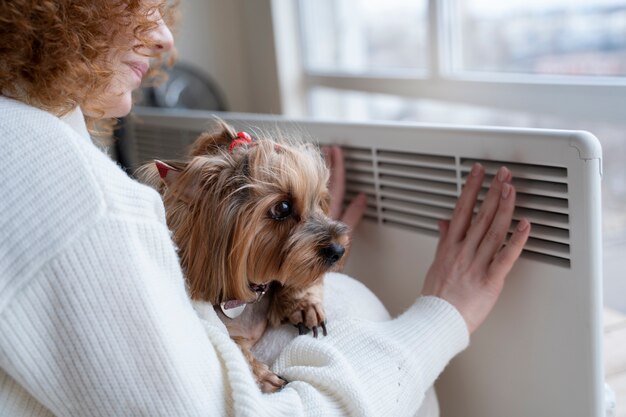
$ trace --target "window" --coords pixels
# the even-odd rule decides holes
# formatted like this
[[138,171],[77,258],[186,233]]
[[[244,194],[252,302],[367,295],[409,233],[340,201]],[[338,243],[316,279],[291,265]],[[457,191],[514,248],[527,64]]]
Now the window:
[[428,66],[428,55],[426,5],[426,0],[416,1],[397,0],[379,1],[343,0],[301,1],[300,8],[303,48],[306,68],[313,70],[364,73],[391,70],[411,70],[415,72],[425,71]]
[[580,1],[562,0],[511,0],[498,2],[490,0],[459,0],[457,11],[457,43],[450,46],[459,48],[453,53],[456,59],[454,69],[462,71],[497,72],[535,74],[552,74],[570,76],[615,76],[622,77],[626,75],[626,5],[623,1],[609,0],[584,0]]
[[274,0],[273,6],[282,94],[286,115],[357,120],[411,120],[423,122],[537,127],[590,130],[601,140],[604,152],[603,216],[606,254],[613,257],[613,265],[604,265],[607,275],[624,267],[621,254],[626,246],[626,0],[299,0],[295,2]]

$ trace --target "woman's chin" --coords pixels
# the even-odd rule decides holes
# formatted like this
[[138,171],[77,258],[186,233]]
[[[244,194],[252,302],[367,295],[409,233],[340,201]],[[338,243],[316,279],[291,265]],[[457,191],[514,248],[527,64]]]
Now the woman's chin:
[[103,118],[118,118],[123,117],[129,114],[132,108],[133,101],[131,92],[129,92],[121,95],[117,95],[108,100],[103,104],[102,109],[104,111]]
[[133,101],[131,93],[127,93],[120,97],[120,101],[111,111],[111,115],[108,117],[120,118],[118,117],[123,117],[129,114],[132,108]]

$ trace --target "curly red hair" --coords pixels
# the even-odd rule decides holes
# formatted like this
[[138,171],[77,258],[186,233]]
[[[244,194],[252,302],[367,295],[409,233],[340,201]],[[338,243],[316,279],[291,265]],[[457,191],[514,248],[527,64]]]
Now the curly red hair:
[[[0,2],[0,94],[19,100],[61,116],[69,112],[78,105],[90,114],[103,114],[98,98],[111,82],[114,74],[106,58],[113,51],[127,49],[134,43],[134,48],[150,47],[152,42],[147,34],[159,24],[152,18],[158,10],[167,24],[172,26],[176,13],[176,5],[166,0],[154,1],[138,0],[11,0]],[[134,37],[137,42],[129,42]]]

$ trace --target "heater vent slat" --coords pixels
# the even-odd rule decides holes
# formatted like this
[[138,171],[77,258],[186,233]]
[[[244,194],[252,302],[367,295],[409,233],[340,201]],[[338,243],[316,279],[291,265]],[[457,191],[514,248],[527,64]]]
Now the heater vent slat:
[[451,217],[452,209],[443,208],[428,204],[429,203],[419,204],[393,199],[383,198],[381,204],[383,211],[390,210],[410,214],[414,214],[431,217],[438,219]]
[[568,205],[568,200],[565,198],[555,198],[539,196],[519,192],[517,193],[516,202],[517,206],[532,209],[565,214],[569,214]]
[[373,168],[371,158],[367,161],[363,160],[351,160],[345,159],[345,167],[347,171],[368,172],[370,173],[373,172]]
[[380,193],[382,199],[388,198],[410,202],[418,203],[423,202],[436,206],[450,209],[454,208],[457,199],[456,197],[440,194],[426,192],[422,192],[390,187],[383,186]]
[[[546,226],[538,224],[533,224],[531,230],[530,237],[536,238],[542,240],[565,244],[569,244],[570,240],[569,234],[569,230]],[[512,233],[517,225],[517,222],[513,222],[515,223],[511,226],[510,232]]]
[[405,213],[400,211],[389,209],[383,209],[383,222],[392,222],[399,225],[404,225],[437,231],[437,218]]
[[372,172],[356,171],[346,170],[346,180],[350,183],[371,184],[375,184],[375,180]]
[[380,174],[379,177],[379,182],[382,188],[386,187],[406,190],[436,193],[451,196],[456,198],[458,189],[456,183],[431,181],[412,178],[407,178],[400,175],[389,176],[391,175]]
[[569,259],[569,245],[529,237],[525,247],[526,250],[549,255],[565,259]]
[[[515,186],[518,193],[524,193],[539,196],[562,198],[567,199],[568,193],[567,183],[532,180],[515,177],[512,182]],[[494,177],[493,175],[486,174],[484,180],[483,185],[484,189],[489,187]],[[462,177],[465,181],[469,173],[463,173]]]
[[453,157],[422,154],[417,154],[380,150],[377,153],[377,160],[381,163],[392,165],[398,165],[424,167],[446,169],[455,169],[455,158]]
[[363,161],[372,162],[372,150],[369,148],[360,148],[347,146],[342,148],[343,150],[344,159],[347,161],[355,160],[356,161]]
[[369,184],[352,182],[348,182],[346,186],[346,192],[355,193],[353,194],[361,193],[365,193],[366,195],[370,195],[375,197],[376,193],[374,185]]
[[[568,198],[568,188],[567,183],[554,182],[550,181],[544,181],[532,180],[515,177],[513,180],[513,184],[514,184],[518,193],[523,193],[541,196],[560,198]],[[484,186],[488,187],[494,176],[487,176]]]
[[[567,198],[558,198],[539,196],[525,193],[517,192],[516,201],[516,206],[524,208],[557,213],[568,214],[568,202]],[[488,189],[483,189],[479,194],[478,198],[482,203],[487,193]]]
[[569,222],[568,215],[553,213],[544,211],[521,208],[517,207],[515,210],[513,217],[516,219],[520,219],[523,217],[527,217],[532,224],[536,224],[564,229],[568,229]]
[[457,180],[455,171],[435,168],[425,168],[408,165],[403,165],[383,163],[378,163],[378,172],[383,175],[399,176],[403,177],[434,181],[448,183],[456,183]]
[[469,171],[475,162],[481,163],[484,167],[487,174],[494,175],[501,166],[505,166],[515,173],[516,178],[556,182],[567,183],[567,169],[560,167],[516,163],[504,161],[494,161],[471,159],[461,159],[461,166],[463,171]]

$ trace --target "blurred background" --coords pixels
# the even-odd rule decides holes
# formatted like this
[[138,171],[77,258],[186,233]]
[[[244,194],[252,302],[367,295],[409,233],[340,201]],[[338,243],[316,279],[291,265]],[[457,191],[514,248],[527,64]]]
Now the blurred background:
[[343,120],[390,120],[434,123],[576,129],[588,130],[599,138],[604,150],[603,201],[605,304],[626,313],[626,100],[626,0],[182,0],[182,21],[177,33],[178,64],[168,84],[152,100],[165,107],[185,107]]

